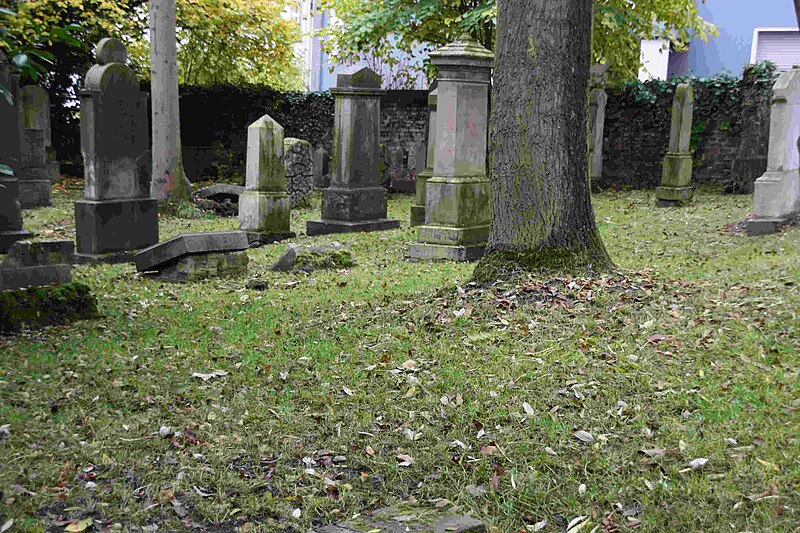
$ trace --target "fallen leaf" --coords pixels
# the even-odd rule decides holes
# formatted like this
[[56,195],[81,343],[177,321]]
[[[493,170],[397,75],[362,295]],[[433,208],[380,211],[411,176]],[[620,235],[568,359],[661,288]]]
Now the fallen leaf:
[[698,458],[689,462],[689,465],[692,471],[697,471],[703,468],[708,461],[710,459],[706,458]]
[[229,373],[225,371],[219,370],[214,370],[212,373],[206,374],[196,372],[192,374],[192,378],[193,377],[201,379],[206,382],[213,378],[218,377],[226,377]]
[[0,533],[4,533],[10,529],[14,524],[14,520],[13,519],[9,519],[4,523],[0,527]]
[[372,447],[368,445],[365,449],[366,454],[370,456],[374,456],[375,452],[373,448]]
[[594,441],[595,440],[592,434],[588,432],[581,430],[578,431],[574,433],[574,437],[581,441],[585,443],[590,443]]
[[523,402],[523,409],[525,413],[529,416],[534,416],[535,412],[531,405],[527,402]]
[[348,396],[353,396],[353,394],[352,390],[346,387],[343,387],[343,392]]
[[467,492],[472,496],[476,497],[487,494],[488,492],[487,488],[483,485],[477,485],[471,484],[466,487]]
[[765,466],[777,472],[781,471],[780,470],[779,466],[773,463],[769,462],[766,461],[759,458],[756,458],[757,461],[764,466]]
[[84,531],[93,525],[93,518],[89,517],[82,520],[77,521],[77,520],[66,526],[65,531],[73,533],[76,532],[82,532]]
[[396,456],[398,461],[399,461],[398,466],[408,467],[409,466],[413,463],[413,459],[410,455],[404,454],[399,454]]
[[558,454],[553,449],[549,447],[545,447],[545,452],[549,455],[553,456],[557,456]]

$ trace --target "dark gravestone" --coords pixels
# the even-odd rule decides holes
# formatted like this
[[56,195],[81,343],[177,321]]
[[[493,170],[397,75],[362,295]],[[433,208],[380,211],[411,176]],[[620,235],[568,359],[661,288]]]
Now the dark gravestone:
[[158,217],[156,200],[150,198],[150,179],[148,167],[148,123],[146,98],[139,89],[139,83],[131,68],[125,64],[127,57],[123,43],[113,39],[102,39],[98,45],[96,52],[97,63],[87,73],[81,99],[81,143],[85,172],[85,199],[76,203],[76,220],[77,256],[83,261],[128,261],[133,251],[158,242]]
[[225,231],[219,232],[184,234],[146,249],[135,255],[133,259],[139,272],[153,272],[152,277],[168,281],[189,282],[215,277],[230,277],[245,274],[247,270],[248,258],[245,251],[250,245],[246,231]]
[[[11,246],[16,241],[30,237],[30,233],[22,229],[21,207],[19,201],[19,186],[17,177],[0,172],[0,253],[6,253]],[[0,155],[0,163],[17,170],[19,164],[20,152],[20,135],[22,128],[21,115],[16,107],[12,105],[4,98],[0,98]],[[19,102],[18,76],[14,75],[4,54],[0,50],[0,85],[4,86],[11,94],[15,103]]]
[[24,128],[22,132],[21,143],[21,156],[18,176],[19,180],[19,197],[22,208],[27,209],[51,205],[51,177],[46,161],[45,136],[44,130]]
[[72,279],[70,262],[73,255],[73,241],[18,241],[13,244],[4,260],[0,265],[0,290],[10,290],[30,287],[69,283]]
[[55,159],[55,152],[52,145],[52,134],[49,95],[45,89],[38,85],[29,85],[22,88],[23,123],[26,129],[42,130],[44,134],[44,144],[46,155],[46,176],[52,182],[60,181],[60,165]]

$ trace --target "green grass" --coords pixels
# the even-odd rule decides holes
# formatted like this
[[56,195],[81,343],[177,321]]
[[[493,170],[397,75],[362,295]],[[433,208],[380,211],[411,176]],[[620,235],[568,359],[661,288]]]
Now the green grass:
[[[655,209],[651,192],[600,194],[593,199],[602,236],[621,273],[592,280],[529,280],[527,285],[500,285],[483,290],[467,285],[473,265],[407,262],[403,256],[415,233],[405,225],[397,231],[295,239],[304,243],[339,242],[351,248],[359,265],[346,271],[283,275],[267,271],[282,245],[250,250],[249,278],[176,285],[139,278],[131,266],[75,267],[75,279],[93,287],[103,318],[0,341],[0,425],[7,424],[10,433],[0,444],[1,520],[15,519],[15,530],[36,531],[68,519],[94,517],[95,527],[159,525],[160,530],[182,530],[195,522],[212,531],[246,525],[260,531],[307,531],[311,525],[348,518],[364,510],[409,501],[474,514],[501,532],[517,532],[545,519],[551,532],[578,516],[589,516],[584,532],[633,527],[621,509],[639,503],[639,531],[795,531],[800,521],[800,319],[800,230],[751,239],[724,227],[747,216],[753,198],[726,196],[705,189],[687,209]],[[58,190],[51,208],[26,211],[26,227],[44,238],[73,237],[72,203],[81,192],[76,184]],[[238,228],[236,219],[169,219],[161,220],[162,240],[183,232]],[[411,198],[391,198],[389,215],[406,221]],[[300,233],[319,208],[293,212],[293,229]],[[191,375],[217,369],[230,373],[205,382]],[[269,282],[264,292],[244,288],[250,277]],[[700,471],[686,470],[695,458],[709,459]],[[171,426],[180,436],[160,438],[159,427]],[[580,429],[596,439],[587,445],[573,436]],[[411,466],[398,466],[400,452],[414,458]],[[331,465],[329,453],[347,458]]]

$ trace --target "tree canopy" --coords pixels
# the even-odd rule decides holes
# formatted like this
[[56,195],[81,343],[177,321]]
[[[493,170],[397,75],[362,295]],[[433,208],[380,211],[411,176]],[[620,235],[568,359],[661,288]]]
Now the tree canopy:
[[[322,0],[321,7],[336,11],[337,22],[325,31],[329,53],[340,63],[359,61],[366,54],[381,58],[387,62],[397,61],[395,47],[411,56],[425,56],[432,49],[452,41],[464,30],[468,31],[487,48],[495,49],[497,4],[495,0]],[[592,54],[594,62],[608,64],[611,78],[615,80],[630,80],[636,78],[640,65],[640,40],[645,39],[667,39],[677,51],[684,50],[692,38],[706,39],[715,34],[715,28],[701,18],[694,0],[638,0],[634,3],[629,0],[594,0],[594,6]]]

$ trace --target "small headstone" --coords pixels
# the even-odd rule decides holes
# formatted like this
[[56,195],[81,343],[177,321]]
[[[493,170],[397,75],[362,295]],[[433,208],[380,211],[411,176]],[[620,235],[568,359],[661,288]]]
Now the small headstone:
[[284,155],[284,128],[269,116],[265,115],[249,126],[247,140],[246,189],[239,197],[239,212],[240,228],[252,234],[255,239],[258,235],[261,242],[269,242],[292,236],[290,229],[290,200],[286,192],[286,185]]
[[767,164],[767,172],[754,182],[754,218],[748,222],[747,229],[749,235],[758,235],[774,233],[785,223],[800,211],[800,68],[796,67],[791,70],[782,73],[773,87],[772,96]]
[[82,261],[128,261],[134,251],[158,242],[158,220],[157,201],[150,198],[148,113],[146,97],[140,90],[139,82],[131,68],[124,63],[127,57],[124,45],[116,39],[102,39],[96,49],[97,63],[87,72],[81,98],[81,150],[83,155],[85,180],[84,199],[75,204],[77,255]]
[[138,271],[150,273],[152,277],[166,281],[183,282],[199,281],[203,279],[233,277],[243,275],[247,273],[248,257],[245,250],[250,247],[246,232],[240,231],[215,232],[184,234],[146,249],[136,254],[134,260]]
[[338,73],[337,86],[330,91],[335,97],[333,173],[330,186],[322,191],[322,219],[307,221],[307,234],[312,235],[352,232],[380,231],[399,227],[399,221],[387,218],[387,193],[381,182],[379,163],[380,119],[381,77],[369,68],[355,66]]
[[62,241],[16,241],[9,250],[8,254],[0,265],[0,290],[11,290],[32,287],[68,283],[72,281],[72,276],[70,263],[73,253],[73,241]]
[[29,85],[22,88],[23,116],[23,122],[26,129],[44,130],[44,141],[46,156],[46,172],[50,181],[54,183],[60,180],[60,165],[55,159],[55,152],[52,145],[52,135],[49,94],[43,87],[36,85]]
[[668,151],[664,159],[661,186],[656,189],[657,206],[664,207],[682,205],[690,201],[693,197],[694,189],[691,185],[693,164],[690,144],[694,103],[694,93],[691,85],[683,83],[677,86],[673,103]]
[[51,175],[46,161],[45,130],[24,128],[22,132],[21,153],[21,162],[18,173],[19,181],[19,193],[20,203],[23,209],[51,206]]
[[603,162],[603,148],[604,132],[605,114],[608,97],[606,91],[602,89],[595,89],[590,92],[589,101],[589,160],[590,170],[589,175],[591,180],[602,178]]
[[337,244],[325,246],[305,246],[294,244],[289,244],[282,255],[271,267],[271,271],[300,271],[309,272],[322,269],[339,269],[350,268],[356,264],[351,252],[346,248]]
[[321,189],[330,186],[330,158],[328,153],[323,146],[319,146],[314,152],[314,187]]
[[410,225],[413,227],[425,224],[425,208],[426,196],[425,192],[428,179],[433,176],[436,146],[436,131],[437,103],[438,93],[437,89],[433,89],[428,96],[429,118],[428,138],[426,156],[426,162],[424,170],[417,175],[415,190],[415,199],[411,206]]
[[295,208],[308,203],[308,197],[314,187],[314,164],[311,144],[304,140],[293,138],[285,138],[284,143],[284,156],[287,191],[289,195],[291,208]]

